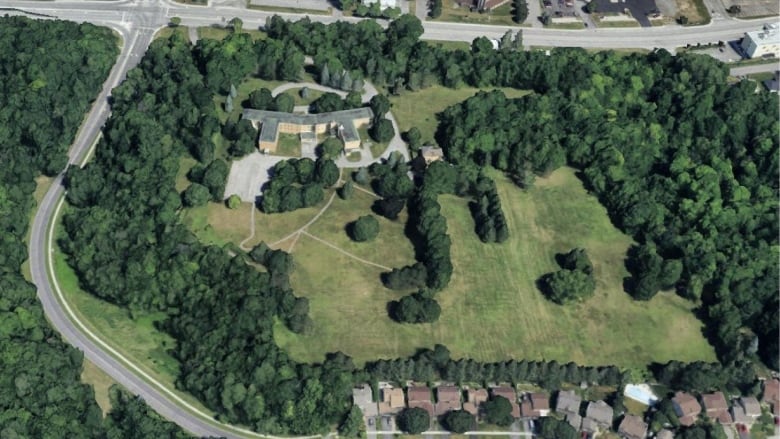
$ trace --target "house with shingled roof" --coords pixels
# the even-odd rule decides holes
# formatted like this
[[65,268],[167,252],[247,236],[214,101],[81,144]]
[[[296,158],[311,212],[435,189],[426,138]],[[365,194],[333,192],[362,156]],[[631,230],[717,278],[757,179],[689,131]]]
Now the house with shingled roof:
[[557,396],[556,409],[557,412],[565,415],[568,414],[579,414],[579,409],[582,401],[580,396],[573,391],[559,391]]
[[618,428],[618,434],[625,439],[643,439],[646,437],[648,426],[640,417],[633,415],[626,415],[621,422]]
[[481,404],[488,400],[488,393],[486,389],[467,389],[466,394],[466,401],[463,405],[463,409],[473,415],[478,415]]
[[701,396],[702,402],[706,415],[711,419],[715,420],[722,425],[731,425],[733,421],[729,412],[729,408],[725,397],[722,392],[713,392],[715,393],[703,394]]
[[454,410],[461,410],[461,393],[459,388],[454,386],[440,386],[436,388],[437,397],[437,401],[435,405],[435,412],[437,416],[442,415]]
[[608,429],[611,427],[613,420],[613,408],[603,401],[601,400],[594,402],[590,402],[586,410],[586,418],[593,420],[601,429]]
[[407,399],[409,408],[421,408],[428,412],[429,416],[433,419],[435,412],[431,397],[431,390],[426,386],[413,386],[407,388]]
[[672,399],[672,404],[682,426],[690,426],[694,424],[702,410],[701,406],[694,396],[685,392],[677,392]]
[[780,379],[775,378],[773,379],[764,381],[764,389],[762,397],[762,402],[770,406],[771,413],[775,416],[780,416]]
[[491,390],[491,394],[495,397],[499,396],[507,399],[510,403],[512,407],[512,416],[515,418],[520,418],[521,414],[519,405],[517,402],[517,396],[514,388],[508,387],[492,387]]

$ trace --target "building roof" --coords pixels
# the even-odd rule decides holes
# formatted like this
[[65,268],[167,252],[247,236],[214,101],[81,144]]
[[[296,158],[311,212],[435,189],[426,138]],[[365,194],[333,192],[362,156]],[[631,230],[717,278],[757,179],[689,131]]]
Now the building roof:
[[478,413],[478,409],[476,405],[472,402],[464,402],[462,408],[463,410],[471,414],[476,416]]
[[713,392],[715,393],[703,394],[701,396],[703,406],[709,416],[711,414],[716,414],[719,412],[728,410],[727,400],[722,392]]
[[444,154],[442,148],[435,147],[431,146],[424,146],[421,148],[421,152],[424,158],[428,159],[432,159],[434,158],[439,159],[444,157]]
[[361,108],[314,114],[302,114],[250,109],[244,109],[242,113],[242,119],[261,122],[262,126],[259,137],[259,141],[270,142],[276,141],[279,123],[288,123],[298,125],[314,125],[334,123],[340,127],[339,134],[344,143],[360,139],[354,121],[360,119],[369,119],[374,115],[369,107],[359,107]]
[[622,436],[628,439],[644,439],[646,435],[648,426],[640,417],[632,415],[626,415],[621,422],[618,429],[618,433]]
[[538,416],[533,409],[531,401],[524,401],[520,404],[520,408],[521,416],[526,418],[531,417],[536,417]]
[[369,385],[365,384],[363,386],[355,388],[354,387],[352,392],[353,396],[353,403],[359,407],[363,413],[364,417],[370,417],[378,415],[378,407],[376,402],[373,402],[373,394],[372,389]]
[[677,413],[678,417],[689,416],[696,417],[701,411],[701,406],[694,396],[685,392],[677,392],[672,399],[673,404]]
[[453,386],[440,386],[436,388],[437,397],[437,401],[441,402],[446,401],[454,401],[459,402],[461,398],[460,388]]
[[766,24],[761,31],[756,31],[746,32],[746,36],[747,36],[758,45],[780,44],[780,31],[776,24]]
[[722,410],[722,411],[717,412],[717,416],[716,414],[715,418],[719,424],[723,425],[730,425],[734,422],[732,417],[730,413],[726,410]]
[[575,430],[579,431],[581,427],[582,423],[582,417],[577,414],[567,414],[565,418],[566,422],[570,424]]
[[777,404],[780,400],[780,380],[776,378],[769,380],[764,381],[764,389],[762,399],[763,403],[773,403]]
[[659,431],[656,436],[656,439],[674,439],[674,435],[672,431],[666,429],[662,429],[664,430]]
[[409,402],[411,408],[411,402],[416,401],[424,401],[431,402],[431,394],[430,389],[426,386],[414,386],[407,389],[407,398]]
[[592,419],[599,424],[607,426],[611,425],[613,420],[613,408],[607,404],[603,401],[598,401],[594,402],[589,402],[586,412],[586,417]]
[[488,393],[486,389],[479,388],[481,389],[467,389],[467,400],[473,403],[477,406],[482,403],[488,400]]
[[403,390],[400,388],[383,388],[382,391],[382,402],[389,404],[389,407],[395,409],[405,407],[405,402]]
[[738,402],[743,409],[745,414],[750,417],[759,417],[761,414],[761,408],[757,398],[751,396],[749,397],[741,397]]
[[752,418],[747,416],[745,412],[744,408],[737,404],[732,405],[732,417],[735,423],[740,424],[750,424],[755,420]]
[[520,407],[518,403],[514,401],[510,401],[510,403],[512,407],[512,411],[511,413],[514,419],[521,418]]
[[578,413],[581,402],[581,397],[573,392],[575,391],[559,391],[558,394],[556,406],[556,411],[561,412]]
[[582,419],[582,424],[581,429],[584,431],[593,433],[599,430],[599,424],[592,419],[587,417]]
[[517,398],[516,393],[514,389],[509,387],[491,387],[491,392],[494,397],[499,396],[503,397],[507,399],[511,402],[516,402]]
[[427,411],[432,420],[435,415],[434,406],[430,401],[409,401],[409,408],[421,408]]
[[533,410],[538,411],[547,411],[550,409],[549,398],[549,394],[545,393],[532,393],[529,398],[532,405]]
[[437,416],[442,415],[448,412],[455,410],[461,410],[461,404],[459,400],[452,401],[451,399],[446,401],[440,401],[435,404],[435,412]]

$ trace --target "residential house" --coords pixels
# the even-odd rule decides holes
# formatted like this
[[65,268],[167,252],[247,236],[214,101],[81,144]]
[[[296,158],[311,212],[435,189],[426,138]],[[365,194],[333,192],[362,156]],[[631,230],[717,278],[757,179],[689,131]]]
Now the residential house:
[[360,387],[353,388],[352,392],[353,396],[353,403],[360,408],[365,418],[373,417],[378,415],[378,407],[377,403],[373,401],[373,394],[371,386],[367,384],[365,384]]
[[438,417],[450,411],[461,409],[461,393],[459,388],[454,386],[440,386],[436,388],[437,400],[435,407],[435,412]]
[[694,396],[685,392],[677,392],[672,399],[672,404],[682,426],[690,426],[694,424],[702,410],[700,404]]
[[705,394],[701,395],[702,404],[706,414],[710,419],[717,420],[717,422],[723,425],[729,425],[733,423],[725,396],[722,392],[715,392],[713,393]]
[[618,429],[618,434],[625,439],[644,439],[647,433],[648,425],[643,421],[641,417],[633,415],[626,415],[621,422]]
[[509,401],[512,406],[512,416],[515,418],[520,418],[521,414],[520,412],[520,408],[517,402],[517,396],[514,388],[508,387],[494,387],[490,389],[493,396],[494,397],[500,396],[505,398]]
[[762,399],[762,403],[770,405],[771,412],[776,416],[780,416],[780,379],[775,378],[773,379],[764,381],[764,389]]
[[467,401],[463,405],[463,410],[464,410],[476,416],[478,414],[479,408],[481,404],[488,400],[488,395],[487,390],[483,389],[467,389],[466,396],[467,394]]
[[532,394],[527,394],[520,407],[522,417],[529,418],[536,418],[548,416],[550,411],[549,399],[549,395],[545,393],[530,393]]
[[755,397],[740,397],[732,406],[731,413],[734,423],[748,425],[752,425],[761,414],[761,407],[758,401]]
[[656,439],[674,439],[674,434],[671,430],[663,429],[656,434]]
[[400,412],[404,408],[406,407],[403,390],[399,388],[388,387],[381,389],[382,399],[378,406],[379,414],[391,414]]
[[597,433],[600,429],[600,426],[592,419],[587,417],[582,419],[582,421],[581,430],[585,432],[593,434]]
[[580,396],[574,393],[574,391],[559,391],[558,394],[556,406],[556,412],[566,415],[567,414],[579,414],[579,409],[582,401]]
[[435,415],[434,407],[431,398],[431,390],[426,386],[414,386],[407,388],[407,399],[409,408],[421,408],[427,411],[432,419]]
[[423,146],[421,149],[421,155],[427,164],[440,160],[444,158],[444,154],[442,149],[437,147],[429,146]]
[[586,412],[586,418],[591,419],[602,429],[608,429],[611,427],[613,420],[613,408],[601,400],[599,401],[589,403]]

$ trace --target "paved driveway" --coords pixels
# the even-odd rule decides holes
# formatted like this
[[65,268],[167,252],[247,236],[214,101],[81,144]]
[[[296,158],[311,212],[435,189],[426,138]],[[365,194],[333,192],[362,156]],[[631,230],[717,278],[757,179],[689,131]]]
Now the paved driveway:
[[236,193],[242,201],[254,203],[261,194],[261,187],[268,181],[270,169],[278,162],[290,158],[288,157],[268,155],[256,151],[238,160],[233,161],[228,178],[224,194],[225,198]]

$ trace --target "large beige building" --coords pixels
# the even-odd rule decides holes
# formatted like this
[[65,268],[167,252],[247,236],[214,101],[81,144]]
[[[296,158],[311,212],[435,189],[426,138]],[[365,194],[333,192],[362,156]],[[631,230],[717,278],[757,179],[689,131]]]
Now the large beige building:
[[746,32],[741,44],[742,49],[749,58],[758,58],[766,55],[770,55],[776,57],[780,57],[780,26],[776,22],[771,24],[765,24],[761,31]]
[[275,152],[278,143],[279,133],[301,134],[316,134],[335,133],[344,145],[344,150],[347,154],[360,149],[361,141],[358,131],[358,127],[368,124],[374,114],[367,106],[355,109],[316,114],[296,114],[281,112],[247,109],[243,111],[242,118],[250,121],[256,129],[261,124],[257,147],[262,151]]

